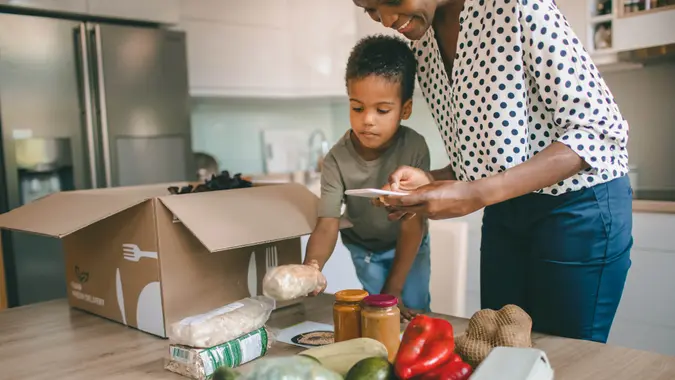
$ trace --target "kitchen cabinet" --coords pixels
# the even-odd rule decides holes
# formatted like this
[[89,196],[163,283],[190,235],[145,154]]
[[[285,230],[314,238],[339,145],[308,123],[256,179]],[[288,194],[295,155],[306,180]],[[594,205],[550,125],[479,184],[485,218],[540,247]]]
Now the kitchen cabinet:
[[384,27],[381,23],[375,21],[370,17],[368,13],[364,12],[363,8],[357,7],[351,4],[353,12],[356,23],[357,35],[357,39],[360,39],[369,35],[378,34],[392,35],[397,36],[401,36],[398,32],[393,29]]
[[588,33],[588,26],[589,10],[587,0],[561,0],[556,2],[557,7],[565,17],[574,32],[587,50],[591,49],[591,46],[587,37]]
[[0,4],[5,5],[9,5],[18,7],[36,9],[54,11],[77,13],[83,14],[87,12],[87,0],[1,0]]
[[294,82],[291,72],[291,39],[288,30],[187,19],[182,19],[179,27],[187,33],[188,66],[190,94],[194,96],[270,97],[286,97],[294,95],[292,87]]
[[675,284],[675,277],[671,274],[675,264],[675,235],[671,232],[675,230],[675,215],[635,212],[633,220],[633,228],[634,246],[631,252],[632,263],[625,286],[623,296],[610,335],[608,343],[657,352],[669,355],[675,355]]
[[180,18],[180,7],[179,0],[116,0],[112,1],[108,0],[87,0],[88,14],[92,15],[117,18],[148,21],[169,24],[174,24],[178,22]]
[[294,90],[299,97],[310,96],[346,96],[344,77],[347,59],[356,40],[356,21],[354,15],[354,4],[350,1],[320,0],[288,0],[289,20],[289,27],[292,43],[290,47],[291,55],[291,73],[295,83]]
[[180,11],[180,7],[179,0],[143,0],[141,1],[133,0],[20,0],[0,0],[0,4],[33,9],[40,10],[64,12],[113,18],[146,21],[165,24],[174,24],[179,21]]
[[180,15],[182,19],[205,21],[210,21],[229,25],[248,26],[252,26],[277,29],[285,28],[288,24],[288,0],[240,0],[234,1],[212,0],[180,0]]
[[216,0],[205,0],[199,1],[179,0],[180,22],[176,27],[187,32],[190,87],[190,93],[194,96],[254,97],[273,98],[344,97],[346,93],[344,79],[346,63],[353,47],[359,38],[376,33],[399,35],[396,31],[383,27],[350,1],[320,0],[259,0],[228,2]]
[[[675,264],[675,227],[675,214],[640,213],[636,212],[633,217],[633,229],[634,245],[631,252],[632,264],[625,286],[623,295],[609,338],[609,343],[637,349],[647,350],[675,356],[675,277],[671,275]],[[469,222],[469,230],[467,262],[466,313],[469,316],[480,309],[480,248],[482,210],[459,219]]]
[[639,12],[615,19],[615,30],[614,40],[616,45],[616,49],[620,51],[644,48],[675,43],[675,8],[667,9],[644,13]]

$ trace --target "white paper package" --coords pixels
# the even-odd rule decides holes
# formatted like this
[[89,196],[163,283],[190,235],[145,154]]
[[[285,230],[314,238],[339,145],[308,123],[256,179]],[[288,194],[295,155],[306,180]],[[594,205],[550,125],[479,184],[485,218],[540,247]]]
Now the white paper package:
[[219,345],[261,328],[266,323],[275,307],[274,299],[264,296],[257,296],[244,299],[210,311],[206,313],[185,318],[171,325],[168,336],[171,343],[196,348],[207,348]]

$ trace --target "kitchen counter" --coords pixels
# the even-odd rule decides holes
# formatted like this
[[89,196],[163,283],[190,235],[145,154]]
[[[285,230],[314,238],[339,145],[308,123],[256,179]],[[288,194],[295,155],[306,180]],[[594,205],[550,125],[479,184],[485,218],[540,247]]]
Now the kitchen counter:
[[[161,379],[186,379],[164,370],[164,359],[168,351],[168,341],[69,307],[64,299],[7,310],[0,313],[0,366],[4,379],[48,378],[53,379],[131,379],[138,380]],[[556,380],[572,379],[576,380],[675,379],[675,358],[658,354],[591,342],[534,334],[534,345],[546,352],[553,366]],[[324,295],[275,312],[269,322],[271,327],[282,328],[306,320],[328,323],[332,321],[332,296]],[[302,351],[299,347],[278,343],[269,352],[270,356],[292,355]],[[456,332],[464,331],[469,321],[460,318],[444,317],[452,322]]]
[[633,202],[633,211],[638,212],[663,213],[668,213],[675,214],[675,190],[635,190],[635,198]]

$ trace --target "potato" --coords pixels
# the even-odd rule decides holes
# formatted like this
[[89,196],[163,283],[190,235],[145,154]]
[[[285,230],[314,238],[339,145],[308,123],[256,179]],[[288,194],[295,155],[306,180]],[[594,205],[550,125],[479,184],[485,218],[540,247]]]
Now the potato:
[[495,346],[520,347],[531,347],[531,334],[532,322],[531,318],[526,312],[516,305],[507,305],[498,311],[487,309],[480,310],[472,316],[464,335],[457,338],[455,344],[457,353],[474,368],[480,364]]

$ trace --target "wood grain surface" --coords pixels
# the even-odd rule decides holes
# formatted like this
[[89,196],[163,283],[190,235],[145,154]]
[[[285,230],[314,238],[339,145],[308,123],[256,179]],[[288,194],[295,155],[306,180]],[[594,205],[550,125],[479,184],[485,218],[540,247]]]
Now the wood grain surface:
[[[87,313],[69,308],[64,299],[45,303],[10,309],[0,312],[0,379],[132,379],[136,380],[165,379],[186,379],[163,369],[168,353],[168,341],[144,333]],[[535,346],[546,352],[555,371],[556,380],[617,380],[649,379],[658,380],[675,379],[675,358],[654,353],[584,341],[534,334],[533,339]],[[269,327],[282,328],[307,320],[325,323],[332,323],[332,296],[327,295],[307,300],[301,304],[276,311],[269,322]],[[270,356],[294,355],[302,350],[298,347],[278,343],[269,352]],[[464,319],[442,316],[452,322],[457,333],[464,332],[468,321]],[[250,369],[251,362],[241,370]]]

